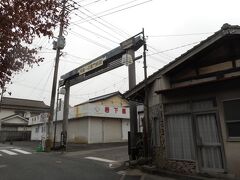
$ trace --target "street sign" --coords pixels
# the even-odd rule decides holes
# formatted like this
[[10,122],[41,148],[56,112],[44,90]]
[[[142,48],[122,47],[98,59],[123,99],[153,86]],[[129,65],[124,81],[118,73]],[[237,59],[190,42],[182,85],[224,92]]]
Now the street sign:
[[98,59],[95,61],[85,65],[86,66],[81,67],[78,72],[79,72],[79,75],[85,74],[85,73],[97,68],[103,65],[103,61],[107,58],[105,57]]

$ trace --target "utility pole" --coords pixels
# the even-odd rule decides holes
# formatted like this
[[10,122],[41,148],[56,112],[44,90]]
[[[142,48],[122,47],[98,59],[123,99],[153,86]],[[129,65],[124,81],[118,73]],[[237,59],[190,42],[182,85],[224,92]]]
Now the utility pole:
[[150,138],[151,132],[151,127],[149,114],[149,110],[148,91],[147,73],[146,55],[147,47],[145,36],[144,29],[144,27],[142,31],[143,37],[143,43],[144,41],[143,50],[143,55],[144,73],[144,89],[145,93],[144,106],[144,118],[146,127],[144,135],[144,141],[145,157],[149,158],[150,156],[151,146],[150,148],[151,142],[151,136]]
[[53,44],[53,49],[56,49],[56,53],[55,64],[53,80],[52,90],[50,108],[50,112],[47,127],[47,135],[45,147],[46,147],[46,151],[50,151],[52,146],[53,141],[52,138],[52,131],[53,123],[54,109],[56,92],[57,80],[58,71],[59,61],[61,54],[61,49],[63,49],[65,45],[65,38],[63,37],[65,13],[66,9],[66,4],[67,0],[63,0],[62,3],[62,11],[60,19],[60,28],[58,37],[57,41],[54,41]]
[[67,138],[68,122],[69,106],[70,89],[70,85],[68,80],[65,85],[65,88],[64,103],[63,120],[62,126],[61,139],[61,144],[62,150],[67,150]]
[[56,136],[57,122],[57,117],[58,113],[59,103],[58,104],[59,100],[59,86],[58,84],[57,95],[57,100],[56,104],[55,117],[54,131],[53,146],[54,150],[56,148],[55,143],[56,145]]
[[[136,145],[137,127],[137,109],[136,104],[135,102],[130,100],[129,102],[130,110],[130,144],[131,144],[130,148],[131,153],[130,160],[136,160]],[[131,49],[127,50],[127,53],[132,56],[133,62],[133,63],[129,65],[128,69],[129,79],[129,90],[135,87],[136,85],[136,80],[135,63],[135,53],[134,49]]]

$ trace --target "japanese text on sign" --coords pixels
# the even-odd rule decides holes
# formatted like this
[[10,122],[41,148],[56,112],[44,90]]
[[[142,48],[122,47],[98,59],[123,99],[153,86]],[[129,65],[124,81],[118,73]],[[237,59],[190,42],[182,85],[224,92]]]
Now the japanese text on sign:
[[102,58],[97,60],[89,64],[88,64],[85,66],[81,68],[80,68],[78,72],[79,72],[79,75],[85,74],[85,73],[90,71],[94,69],[103,65],[103,61],[107,58],[105,57]]

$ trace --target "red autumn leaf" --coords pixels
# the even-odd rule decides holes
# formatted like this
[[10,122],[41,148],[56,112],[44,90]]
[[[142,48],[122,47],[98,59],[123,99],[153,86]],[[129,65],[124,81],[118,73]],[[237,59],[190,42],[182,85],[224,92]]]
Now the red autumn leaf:
[[[52,37],[54,28],[59,24],[60,20],[61,6],[62,0],[1,0],[0,3],[0,70],[0,88],[4,88],[5,84],[10,82],[12,75],[16,73],[29,67],[31,68],[33,64],[44,61],[42,57],[36,57],[38,49],[34,48],[30,48],[27,44],[32,44],[34,37],[40,37],[45,36]],[[66,16],[63,23],[67,26],[69,20]]]

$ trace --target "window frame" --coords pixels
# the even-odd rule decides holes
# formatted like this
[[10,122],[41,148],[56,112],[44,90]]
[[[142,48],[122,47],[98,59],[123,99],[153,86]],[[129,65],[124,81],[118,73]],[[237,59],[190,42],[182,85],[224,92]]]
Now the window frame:
[[240,101],[240,98],[233,98],[231,99],[227,99],[222,101],[222,106],[224,121],[226,132],[226,138],[228,142],[239,142],[240,140],[240,136],[236,137],[233,137],[229,136],[229,131],[228,124],[239,122],[240,124],[240,120],[231,120],[227,122],[226,120],[226,118],[227,120],[224,106],[224,102],[234,101],[238,101],[236,100]]
[[[196,98],[188,100],[180,100],[168,102],[163,103],[163,112],[165,132],[166,154],[167,159],[172,160],[181,160],[185,161],[194,162],[198,161],[198,152],[196,142],[196,133],[194,132],[196,129],[196,127],[194,119],[194,115],[197,113],[202,113],[207,112],[218,111],[218,106],[216,97],[209,96],[211,97],[200,98]],[[180,159],[169,157],[169,148],[168,138],[169,140],[167,133],[168,130],[166,116],[177,115],[182,115],[184,114],[189,114],[191,117],[191,121],[192,127],[194,151],[195,155],[195,159]],[[182,103],[189,103],[189,110],[180,112],[170,112],[170,113],[165,111],[166,106],[172,104],[180,104]],[[211,108],[198,110],[194,110],[193,107],[193,103],[196,102],[202,101],[206,101],[209,100],[213,101],[213,107]]]

